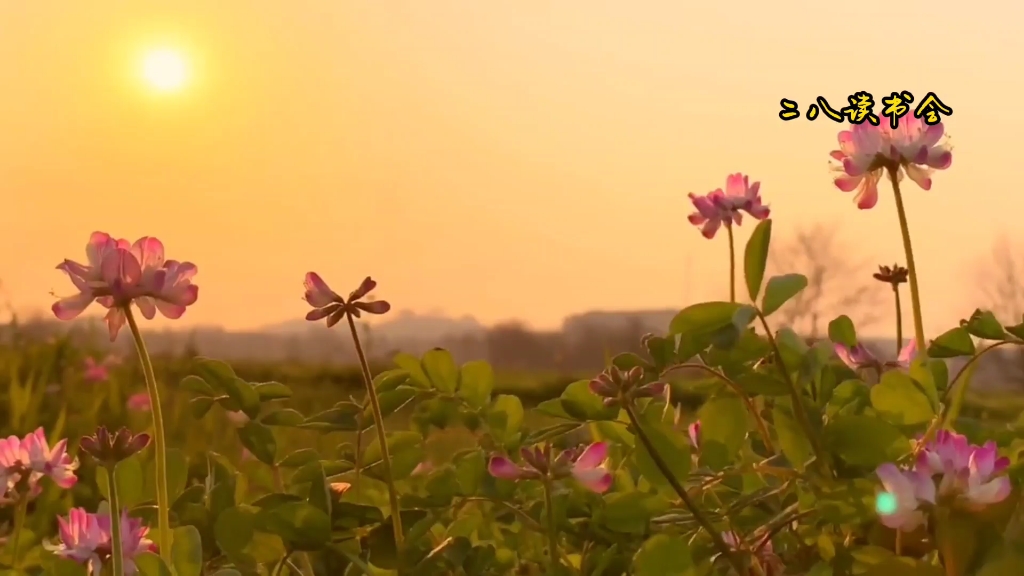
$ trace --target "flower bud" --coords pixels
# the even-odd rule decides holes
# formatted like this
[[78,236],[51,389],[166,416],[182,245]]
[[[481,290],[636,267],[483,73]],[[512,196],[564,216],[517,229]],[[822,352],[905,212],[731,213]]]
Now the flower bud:
[[663,396],[667,387],[667,383],[658,381],[638,387],[633,393],[633,397],[637,398],[650,397],[659,397]]
[[102,465],[109,468],[141,451],[150,443],[150,435],[145,433],[135,434],[125,427],[120,428],[117,432],[111,435],[106,427],[100,426],[93,435],[83,437],[80,442],[80,449],[94,458]]

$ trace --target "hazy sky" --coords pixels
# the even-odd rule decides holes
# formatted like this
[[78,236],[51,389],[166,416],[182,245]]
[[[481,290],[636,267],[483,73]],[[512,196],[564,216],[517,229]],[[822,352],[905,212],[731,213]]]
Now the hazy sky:
[[[726,239],[705,240],[687,222],[688,194],[721,187],[728,172],[744,171],[760,182],[780,237],[799,223],[836,222],[858,255],[879,262],[904,261],[892,196],[886,186],[876,209],[862,212],[830,182],[827,160],[840,126],[824,118],[783,122],[776,116],[783,96],[805,106],[822,94],[838,108],[852,91],[936,93],[955,111],[946,124],[955,147],[952,169],[937,175],[930,193],[910,186],[906,195],[926,302],[925,318],[930,337],[972,310],[969,269],[988,254],[995,235],[1018,227],[1024,202],[1017,189],[1024,117],[1013,108],[1024,44],[1018,28],[1024,10],[1014,4],[871,0],[857,4],[667,1],[498,1],[184,0],[172,3],[0,2],[0,276],[16,307],[42,309],[72,286],[54,267],[63,258],[83,259],[84,243],[93,229],[131,238],[151,234],[163,239],[170,257],[197,263],[200,298],[180,322],[246,328],[304,315],[301,282],[306,270],[316,270],[341,293],[370,273],[380,284],[378,294],[400,308],[474,314],[485,323],[520,316],[536,326],[555,326],[565,314],[591,309],[683,306],[685,300],[726,298]],[[140,80],[140,60],[147,50],[165,45],[186,53],[194,73],[189,86],[177,95],[157,95]]]

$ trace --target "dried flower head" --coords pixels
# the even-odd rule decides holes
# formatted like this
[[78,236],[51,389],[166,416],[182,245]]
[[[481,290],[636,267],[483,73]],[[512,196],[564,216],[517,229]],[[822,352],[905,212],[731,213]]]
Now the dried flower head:
[[909,273],[908,269],[900,266],[897,263],[892,266],[879,266],[879,272],[873,274],[873,278],[881,282],[889,284],[896,290],[898,285],[907,282]]
[[135,434],[124,426],[112,435],[105,426],[100,426],[92,436],[85,436],[80,440],[80,449],[91,456],[103,465],[109,468],[143,450],[150,442],[150,435],[145,433]]
[[332,327],[347,315],[358,319],[363,311],[372,314],[384,314],[390,310],[390,304],[384,300],[366,301],[360,301],[376,287],[376,282],[369,277],[365,278],[357,289],[351,291],[347,300],[335,292],[314,272],[310,272],[305,275],[304,285],[305,289],[304,298],[314,309],[305,316],[308,321],[317,321],[327,317],[327,326]]

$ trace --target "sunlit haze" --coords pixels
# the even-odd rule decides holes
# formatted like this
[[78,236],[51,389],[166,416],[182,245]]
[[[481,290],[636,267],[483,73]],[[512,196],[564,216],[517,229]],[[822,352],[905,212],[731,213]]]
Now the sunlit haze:
[[[65,1],[0,3],[0,278],[6,298],[20,311],[43,311],[72,285],[55,267],[64,257],[83,261],[85,243],[94,229],[121,237],[158,236],[172,258],[198,264],[199,301],[173,326],[216,324],[243,330],[302,316],[310,309],[301,299],[303,274],[316,269],[339,293],[351,290],[368,274],[380,283],[374,294],[400,309],[473,315],[486,324],[518,317],[537,327],[557,326],[565,315],[589,310],[677,307],[701,300],[727,298],[727,245],[721,236],[709,242],[687,221],[689,192],[704,193],[724,185],[726,174],[742,171],[759,181],[780,241],[800,224],[838,226],[854,257],[876,265],[904,260],[892,193],[885,185],[876,209],[863,211],[834,186],[827,166],[841,126],[826,118],[780,121],[780,98],[796,100],[802,112],[819,95],[841,108],[855,91],[935,93],[955,112],[945,122],[955,148],[952,168],[936,173],[930,192],[910,185],[905,194],[923,290],[925,327],[932,337],[978,306],[971,272],[989,256],[996,236],[1017,230],[1024,199],[1015,189],[1024,117],[1006,106],[1021,87],[1019,9],[998,1],[980,11],[976,4],[869,0],[852,8],[809,3],[522,1],[389,2],[245,0],[105,3]],[[748,219],[736,232],[742,244],[756,223]]]

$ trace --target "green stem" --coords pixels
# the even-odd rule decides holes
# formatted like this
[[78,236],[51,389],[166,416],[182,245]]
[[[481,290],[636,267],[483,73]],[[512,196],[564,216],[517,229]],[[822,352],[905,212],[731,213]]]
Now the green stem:
[[559,572],[559,563],[557,527],[551,492],[552,492],[551,480],[548,478],[544,478],[544,493],[547,521],[547,532],[549,544],[549,562],[551,574],[554,575]]
[[896,326],[896,355],[899,356],[903,347],[903,335],[902,318],[901,301],[898,286],[894,284],[893,287],[895,298]]
[[735,303],[736,301],[736,271],[734,235],[733,228],[731,224],[726,224],[729,248],[729,276],[730,298],[730,302]]
[[[284,483],[280,467],[275,465],[276,466],[271,466],[273,479],[275,485],[275,489],[280,493],[286,493],[286,489]],[[314,572],[307,553],[303,553],[299,556],[302,566],[300,572],[305,576],[314,576]],[[286,563],[292,552],[282,560],[282,564]]]
[[285,556],[275,565],[271,573],[271,576],[280,576],[285,573],[283,571],[288,564],[288,560],[292,553],[293,552],[287,552]]
[[154,432],[154,449],[156,489],[156,496],[158,512],[158,539],[159,555],[169,566],[171,562],[171,533],[169,515],[170,504],[167,477],[167,449],[161,401],[152,362],[136,320],[129,304],[122,308],[132,335],[143,371],[150,403]]
[[403,549],[403,532],[400,514],[399,500],[393,476],[383,417],[378,398],[365,354],[361,345],[355,323],[351,314],[346,314],[351,333],[362,371],[368,399],[370,403],[374,418],[376,431],[381,453],[381,462],[389,494],[389,500],[396,548],[401,556]]
[[109,467],[109,497],[108,501],[111,526],[112,556],[112,564],[113,576],[123,576],[124,572],[123,551],[123,544],[121,534],[121,511],[117,486],[116,465]]
[[917,272],[913,254],[911,239],[904,205],[899,185],[896,169],[889,169],[888,171],[893,189],[907,263],[916,344],[919,355],[926,355],[927,351],[924,333],[920,294]]
[[758,309],[757,313],[775,356],[777,366],[779,371],[788,385],[793,406],[793,412],[810,443],[817,459],[823,466],[827,463],[824,458],[824,452],[819,443],[817,434],[813,430],[798,388],[785,364],[778,344],[762,312]]
[[744,574],[744,566],[740,558],[735,555],[720,533],[700,510],[655,448],[640,423],[633,406],[629,403],[624,403],[623,407],[634,429],[636,437],[640,439],[656,466],[682,501],[684,505],[697,522],[709,535],[716,549],[723,555],[738,574]]
[[20,538],[26,522],[28,504],[30,499],[26,487],[26,492],[20,496],[18,504],[15,513],[13,530],[14,529],[12,548],[12,561],[13,567],[17,568],[20,564],[19,559]]

